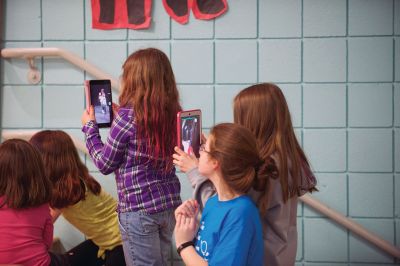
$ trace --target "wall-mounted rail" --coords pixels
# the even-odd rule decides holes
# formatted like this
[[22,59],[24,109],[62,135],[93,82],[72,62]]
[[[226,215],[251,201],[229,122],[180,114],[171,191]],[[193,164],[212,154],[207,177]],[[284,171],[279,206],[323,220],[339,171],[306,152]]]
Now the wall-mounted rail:
[[[326,216],[347,229],[352,233],[364,239],[394,257],[400,259],[400,249],[396,247],[387,241],[372,233],[365,229],[364,227],[336,211],[323,204],[308,194],[300,197],[300,200],[320,213]],[[40,56],[45,57],[61,57],[94,76],[100,79],[110,79],[112,84],[113,88],[118,89],[118,81],[84,60],[78,56],[68,51],[57,48],[7,48],[0,51],[3,58],[14,58],[14,57],[27,59],[28,61]],[[28,139],[37,131],[10,130],[10,131],[3,130],[2,135],[3,139],[17,138]],[[77,148],[81,151],[87,154],[87,150],[83,142],[71,136]]]
[[1,50],[1,56],[5,58],[22,58],[27,60],[32,74],[29,75],[31,83],[36,83],[40,81],[40,75],[37,69],[34,65],[34,57],[59,57],[64,59],[72,64],[89,73],[95,77],[99,79],[110,79],[112,87],[117,90],[119,86],[118,80],[88,62],[77,55],[69,51],[63,49],[57,48],[5,48]]

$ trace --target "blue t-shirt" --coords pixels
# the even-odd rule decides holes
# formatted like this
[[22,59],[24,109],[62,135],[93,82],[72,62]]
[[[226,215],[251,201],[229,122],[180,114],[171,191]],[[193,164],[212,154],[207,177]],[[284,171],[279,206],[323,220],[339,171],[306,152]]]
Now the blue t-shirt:
[[219,201],[217,194],[208,200],[203,211],[199,229],[195,241],[195,248],[198,254],[207,261],[211,265],[222,265],[226,266],[233,265],[250,265],[252,266],[263,265],[264,248],[262,228],[258,210],[252,201],[248,196],[243,195],[228,201]]

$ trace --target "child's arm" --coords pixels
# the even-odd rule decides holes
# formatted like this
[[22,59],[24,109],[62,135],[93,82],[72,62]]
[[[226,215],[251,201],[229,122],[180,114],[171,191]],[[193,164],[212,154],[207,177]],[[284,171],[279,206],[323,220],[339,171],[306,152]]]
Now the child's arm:
[[174,147],[175,154],[173,154],[173,163],[177,166],[179,167],[180,171],[186,173],[190,171],[198,166],[198,160],[195,156],[194,154],[190,155],[186,153],[178,147]]
[[189,246],[181,251],[180,255],[186,266],[207,266],[208,264],[202,257],[198,255],[193,246]]
[[[177,249],[184,243],[191,241],[193,241],[195,234],[197,226],[196,217],[189,217],[179,213],[176,214],[175,239]],[[195,251],[193,244],[184,248],[180,250],[180,255],[185,264],[185,265],[189,266],[193,265],[194,266],[205,266],[209,264]],[[180,206],[182,206],[186,203],[184,203]]]
[[186,174],[194,189],[193,194],[193,198],[198,202],[200,211],[202,211],[208,199],[216,194],[216,191],[214,186],[210,180],[199,173],[198,168],[195,168],[190,171],[186,173]]
[[92,160],[101,173],[105,175],[110,174],[118,168],[123,160],[126,148],[128,147],[128,143],[131,136],[130,128],[133,126],[132,122],[127,111],[119,112],[115,117],[111,126],[109,134],[105,143],[102,142],[97,124],[92,121],[87,122],[82,129],[86,136],[86,146],[92,159]]
[[198,163],[197,158],[193,155],[189,155],[183,151],[179,147],[175,147],[175,152],[176,152],[173,156],[173,162],[181,171],[185,172],[192,187],[194,189],[193,196],[199,204],[200,210],[204,208],[206,201],[212,196],[216,194],[215,188],[211,182],[205,177],[200,174],[197,167]]

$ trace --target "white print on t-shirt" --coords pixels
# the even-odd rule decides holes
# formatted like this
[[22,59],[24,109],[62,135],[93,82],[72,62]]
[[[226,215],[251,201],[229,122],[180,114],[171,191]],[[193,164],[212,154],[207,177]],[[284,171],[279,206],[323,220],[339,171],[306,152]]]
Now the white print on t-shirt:
[[202,232],[205,228],[205,225],[203,220],[200,227],[200,230],[198,231],[197,238],[200,242],[200,248],[197,244],[196,247],[195,247],[197,251],[200,251],[203,256],[203,257],[207,262],[208,260],[208,256],[210,255],[208,251],[208,245],[207,241],[203,240],[201,240],[201,230]]

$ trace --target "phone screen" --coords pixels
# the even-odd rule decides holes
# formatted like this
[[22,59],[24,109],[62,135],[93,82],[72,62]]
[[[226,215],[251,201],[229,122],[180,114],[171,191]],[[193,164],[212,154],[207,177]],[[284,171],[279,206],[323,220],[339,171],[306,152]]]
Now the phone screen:
[[90,90],[90,101],[94,108],[96,122],[99,127],[110,127],[112,120],[112,99],[111,84],[110,80],[89,80]]
[[180,119],[181,120],[180,125],[180,146],[182,150],[189,154],[193,154],[194,153],[196,157],[200,156],[199,152],[201,135],[201,114],[192,114],[194,115],[181,116]]

